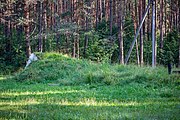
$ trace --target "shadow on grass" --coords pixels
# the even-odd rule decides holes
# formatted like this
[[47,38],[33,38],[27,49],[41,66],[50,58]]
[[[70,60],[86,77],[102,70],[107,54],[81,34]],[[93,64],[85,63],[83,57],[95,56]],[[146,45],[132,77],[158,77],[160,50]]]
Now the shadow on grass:
[[[154,99],[149,96],[144,96],[141,98],[145,101],[138,101],[138,95],[145,95],[136,91],[144,90],[144,88],[135,90],[133,89],[139,87],[139,86],[127,87],[118,87],[118,89],[114,86],[95,86],[95,89],[88,88],[87,86],[49,86],[46,84],[32,84],[28,85],[10,80],[4,80],[0,82],[1,86],[0,87],[0,119],[30,119],[28,120],[37,119],[41,119],[45,120],[58,119],[72,120],[77,119],[88,120],[97,119],[95,120],[113,119],[115,120],[120,119],[180,119],[180,114],[179,99],[175,97],[175,100],[167,99],[167,97],[163,100],[156,98]],[[134,101],[128,100],[130,98],[132,93]],[[113,96],[109,98],[109,96]]]
[[[167,105],[163,104],[153,104],[153,103],[146,105],[146,104],[128,105],[125,103],[118,106],[114,105],[84,105],[62,105],[66,103],[59,104],[61,103],[56,104],[54,103],[42,103],[38,104],[34,104],[24,105],[19,106],[13,105],[10,106],[8,105],[1,107],[0,114],[0,118],[3,119],[42,119],[51,120],[51,119],[55,120],[64,119],[73,120],[77,119],[88,120],[97,119],[95,120],[113,119],[115,120],[120,119],[179,119],[180,115],[179,113],[180,113],[178,108],[170,109],[166,108]],[[72,103],[75,104],[77,103]]]

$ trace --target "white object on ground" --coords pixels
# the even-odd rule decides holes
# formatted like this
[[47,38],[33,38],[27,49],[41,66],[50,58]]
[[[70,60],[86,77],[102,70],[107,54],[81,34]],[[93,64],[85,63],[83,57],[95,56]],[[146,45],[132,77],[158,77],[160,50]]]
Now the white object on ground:
[[29,58],[25,67],[25,70],[33,61],[37,61],[38,60],[37,56],[33,53],[29,56]]

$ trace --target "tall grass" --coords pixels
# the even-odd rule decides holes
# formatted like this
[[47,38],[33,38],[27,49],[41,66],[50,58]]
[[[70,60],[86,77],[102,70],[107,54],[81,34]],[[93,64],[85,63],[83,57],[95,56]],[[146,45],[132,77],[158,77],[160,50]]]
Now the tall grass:
[[111,65],[107,63],[96,63],[85,60],[79,60],[71,58],[67,56],[55,53],[46,53],[44,54],[39,54],[40,58],[40,60],[31,64],[27,69],[19,73],[15,77],[17,81],[35,83],[33,82],[44,83],[55,83],[61,85],[70,85],[91,84],[95,84],[116,85],[124,85],[132,83],[138,83],[152,85],[156,86],[156,87],[164,85],[178,84],[178,86],[180,81],[179,79],[179,75],[168,75],[166,69],[162,67],[153,68],[149,67],[140,67],[132,65]]

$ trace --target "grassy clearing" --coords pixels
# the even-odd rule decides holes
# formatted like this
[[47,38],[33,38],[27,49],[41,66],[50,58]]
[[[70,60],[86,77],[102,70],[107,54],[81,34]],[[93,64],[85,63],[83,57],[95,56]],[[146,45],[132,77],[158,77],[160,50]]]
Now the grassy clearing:
[[158,68],[154,69],[146,67],[142,68],[134,66],[124,66],[104,64],[98,64],[84,60],[78,60],[52,53],[47,53],[40,56],[41,60],[32,64],[29,68],[16,75],[12,78],[0,77],[0,119],[74,119],[90,120],[95,119],[99,120],[103,119],[176,119],[180,119],[180,88],[179,84],[180,82],[179,75],[173,75],[169,76],[164,68]]

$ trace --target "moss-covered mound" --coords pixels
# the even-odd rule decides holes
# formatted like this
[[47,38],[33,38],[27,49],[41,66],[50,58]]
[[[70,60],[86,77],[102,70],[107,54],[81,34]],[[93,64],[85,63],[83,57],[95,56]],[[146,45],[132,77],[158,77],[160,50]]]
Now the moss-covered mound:
[[154,69],[150,67],[139,67],[132,65],[113,65],[105,63],[96,63],[86,60],[80,60],[69,57],[65,55],[54,53],[45,53],[41,54],[37,54],[40,59],[40,60],[37,61],[32,63],[28,68],[21,72],[16,75],[15,78],[17,81],[35,83],[39,82],[44,83],[54,84],[61,85],[66,85],[89,84],[94,84],[117,85],[125,85],[133,83],[143,84],[147,87],[152,85],[156,87],[160,85],[169,84],[167,85],[175,84],[178,86],[180,82],[180,76],[178,75],[168,75],[167,71],[164,67],[159,67]]

